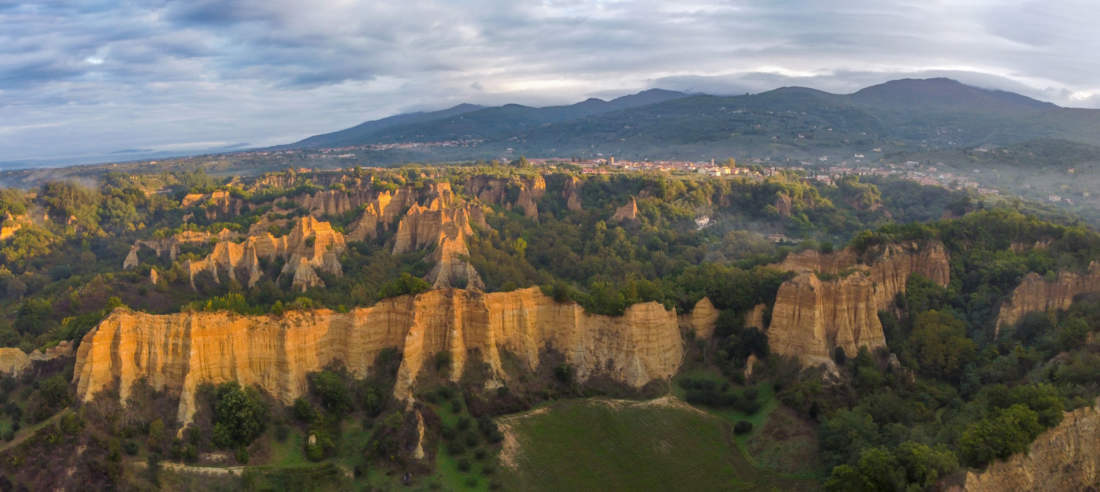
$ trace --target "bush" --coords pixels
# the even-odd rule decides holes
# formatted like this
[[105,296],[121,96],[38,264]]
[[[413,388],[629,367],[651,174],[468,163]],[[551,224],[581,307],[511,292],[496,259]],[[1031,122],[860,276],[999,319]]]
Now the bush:
[[469,429],[471,424],[471,420],[467,417],[461,417],[457,420],[456,427],[459,431],[464,431]]
[[460,471],[467,472],[471,469],[471,465],[468,459],[463,458],[457,461],[457,466]]
[[554,375],[557,380],[563,383],[568,384],[572,383],[574,376],[574,371],[572,367],[566,364],[562,364],[554,368]]
[[740,420],[735,424],[734,429],[735,434],[740,435],[746,434],[750,432],[753,427],[752,423],[744,420]]
[[467,433],[465,437],[465,443],[468,447],[473,448],[479,444],[479,440],[476,434],[472,433]]
[[249,460],[249,454],[246,448],[241,447],[236,450],[235,454],[235,458],[238,463],[243,464],[247,464]]
[[461,455],[464,451],[464,447],[460,440],[455,440],[447,444],[447,450],[450,455],[455,456]]
[[268,408],[259,393],[255,388],[242,389],[237,382],[229,382],[216,387],[213,405],[214,420],[213,439],[215,445],[221,448],[233,448],[246,446],[262,434],[266,426],[268,418]]
[[137,443],[131,440],[128,440],[123,443],[123,448],[126,454],[130,456],[133,456],[137,454],[139,450],[139,447]]
[[386,298],[410,294],[418,294],[426,291],[430,289],[430,285],[422,279],[413,276],[408,273],[402,273],[400,277],[389,282],[382,286],[379,292],[380,298]]
[[294,402],[292,409],[293,416],[300,422],[309,423],[312,423],[316,416],[316,412],[312,405],[306,400],[302,398],[297,398]]
[[330,370],[324,370],[319,373],[311,374],[309,380],[311,391],[320,398],[322,406],[328,411],[337,416],[342,415],[352,409],[352,402],[347,383],[342,375]]

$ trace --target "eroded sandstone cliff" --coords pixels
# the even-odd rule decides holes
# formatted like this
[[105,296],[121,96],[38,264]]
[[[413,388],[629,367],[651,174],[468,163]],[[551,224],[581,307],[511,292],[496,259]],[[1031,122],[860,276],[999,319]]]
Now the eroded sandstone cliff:
[[469,178],[465,184],[466,193],[484,203],[498,205],[510,210],[514,208],[520,208],[526,217],[538,219],[537,201],[546,193],[546,180],[540,175],[531,177],[523,177],[501,178],[490,176],[474,176]]
[[1093,406],[1067,412],[1059,425],[1039,435],[1031,445],[1027,453],[1014,455],[1006,461],[994,462],[981,472],[967,472],[965,479],[964,490],[978,492],[1095,490],[1100,483],[1100,408]]
[[218,190],[208,194],[189,194],[185,195],[181,202],[181,207],[185,208],[194,207],[203,207],[205,216],[209,219],[226,218],[234,217],[239,215],[244,211],[250,208],[250,204],[241,198],[233,196],[231,192],[227,190]]
[[535,370],[545,349],[559,351],[581,382],[597,373],[634,387],[673,376],[682,362],[682,343],[675,313],[656,303],[636,304],[619,317],[588,314],[575,303],[558,303],[535,287],[511,292],[486,294],[458,289],[434,290],[419,295],[390,298],[370,307],[339,313],[328,310],[289,312],[281,316],[244,316],[226,312],[197,312],[162,315],[143,314],[119,308],[84,337],[79,347],[74,375],[78,399],[86,401],[117,382],[122,402],[126,400],[135,382],[143,378],[150,384],[180,398],[179,419],[188,423],[195,410],[195,391],[200,384],[233,381],[256,385],[288,404],[307,390],[306,375],[338,361],[359,377],[367,374],[379,353],[388,348],[400,349],[403,357],[394,391],[396,398],[409,399],[418,379],[434,369],[434,354],[449,351],[452,360],[451,379],[460,377],[473,351],[488,365],[491,379],[504,382],[517,375],[505,371],[502,354],[509,353],[529,370]]
[[848,250],[827,254],[818,253],[793,255],[783,263],[773,266],[800,273],[779,287],[767,332],[770,348],[775,353],[797,357],[808,363],[829,360],[837,346],[853,357],[863,345],[872,350],[886,345],[878,312],[887,308],[898,293],[904,292],[909,277],[916,272],[941,285],[947,285],[949,278],[949,266],[947,254],[943,244],[936,241],[887,244],[870,253],[874,259],[870,265],[857,262],[858,255]]
[[681,328],[692,332],[695,338],[702,340],[710,339],[713,335],[719,315],[719,311],[714,306],[708,297],[702,297],[693,307],[692,312],[680,315],[680,322]]
[[636,199],[631,197],[630,201],[617,209],[616,210],[610,220],[613,222],[636,221],[638,216],[638,209]]
[[1001,305],[995,326],[998,333],[1002,327],[1015,325],[1025,315],[1030,312],[1068,309],[1076,296],[1088,293],[1100,293],[1100,264],[1092,261],[1086,273],[1061,272],[1052,278],[1045,278],[1034,272],[1027,274],[1008,299]]
[[0,347],[0,375],[7,375],[12,376],[21,374],[30,364],[31,360],[21,349],[13,347]]
[[180,232],[170,237],[135,241],[124,260],[123,265],[124,270],[137,267],[140,261],[139,252],[143,249],[149,249],[158,257],[166,258],[170,261],[175,261],[179,253],[181,245],[190,244],[199,244],[211,241],[232,241],[239,238],[239,234],[223,228],[217,235],[203,231],[197,231],[189,230]]
[[342,234],[334,230],[328,222],[319,221],[308,215],[298,219],[288,234],[276,237],[266,231],[253,233],[240,242],[221,240],[216,244],[212,253],[201,260],[187,262],[186,267],[192,287],[195,287],[195,277],[206,271],[219,283],[223,278],[236,280],[250,287],[260,280],[262,274],[259,260],[281,258],[286,260],[279,276],[287,276],[292,279],[292,286],[302,290],[313,286],[324,285],[316,271],[324,271],[338,276],[343,272],[337,256],[345,249],[345,241]]

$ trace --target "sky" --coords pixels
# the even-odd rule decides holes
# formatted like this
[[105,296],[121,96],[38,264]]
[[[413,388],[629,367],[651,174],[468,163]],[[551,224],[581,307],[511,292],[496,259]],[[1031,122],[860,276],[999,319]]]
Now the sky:
[[796,84],[844,94],[895,78],[946,76],[977,86],[1010,90],[1065,106],[1100,108],[1100,12],[1091,1],[935,1],[872,0],[670,1],[565,0],[383,1],[318,0],[166,1],[162,0],[0,1],[0,162],[58,162],[118,160],[150,150],[181,153],[282,144],[401,112],[446,108],[459,103],[544,105],[570,103],[590,97],[610,98],[654,87],[719,94],[740,94]]

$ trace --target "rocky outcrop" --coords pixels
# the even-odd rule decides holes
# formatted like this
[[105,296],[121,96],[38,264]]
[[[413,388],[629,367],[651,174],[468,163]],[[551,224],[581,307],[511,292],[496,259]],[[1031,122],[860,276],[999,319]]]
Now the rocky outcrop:
[[0,375],[11,376],[17,376],[30,366],[31,361],[27,354],[18,348],[10,347],[0,347]]
[[295,198],[295,202],[316,217],[341,215],[359,208],[375,199],[377,192],[367,188],[346,188],[344,189],[332,189],[320,191],[311,194],[301,195]]
[[995,325],[997,334],[1003,326],[1014,326],[1025,315],[1031,312],[1068,309],[1076,296],[1089,293],[1100,293],[1100,264],[1092,261],[1086,273],[1061,272],[1052,278],[1045,278],[1034,272],[1027,274],[1008,299],[1000,307]]
[[841,347],[851,357],[862,347],[873,349],[886,346],[878,311],[889,308],[898,293],[904,292],[909,277],[916,272],[945,287],[949,279],[949,265],[946,251],[942,243],[931,241],[921,243],[888,244],[869,254],[876,259],[869,265],[858,263],[849,264],[849,259],[857,257],[848,251],[813,256],[818,262],[817,269],[806,260],[812,255],[791,259],[792,270],[801,273],[780,285],[767,332],[770,348],[775,353],[797,357],[808,363],[830,361],[835,347]]
[[517,361],[524,370],[536,370],[546,349],[557,351],[574,370],[579,382],[598,374],[633,387],[672,377],[680,366],[683,350],[675,313],[656,303],[635,304],[619,317],[589,314],[575,303],[558,303],[537,288],[487,294],[450,288],[388,299],[370,307],[339,313],[328,310],[289,312],[281,316],[244,316],[226,312],[196,312],[156,315],[118,309],[86,335],[79,347],[74,375],[78,400],[87,401],[116,383],[123,403],[138,379],[180,398],[179,419],[188,423],[195,410],[195,392],[200,384],[230,381],[257,385],[287,405],[307,391],[306,375],[337,362],[359,377],[366,375],[383,349],[396,348],[403,354],[393,394],[400,399],[410,398],[418,380],[435,371],[434,355],[441,352],[451,353],[450,379],[458,380],[473,353],[488,366],[490,380],[507,381],[520,375],[506,372],[502,354],[509,353],[509,369]]
[[394,191],[385,190],[381,192],[366,204],[361,215],[349,228],[348,241],[361,241],[377,238],[381,228],[390,228],[405,208],[414,202],[412,194],[408,188],[400,188]]
[[140,263],[139,252],[144,248],[150,249],[158,257],[165,258],[171,261],[175,261],[183,244],[199,244],[211,241],[231,241],[239,238],[239,234],[224,228],[216,235],[203,231],[186,230],[167,238],[162,238],[146,240],[137,240],[131,247],[123,263],[123,269],[129,269],[137,267]]
[[692,332],[696,339],[705,340],[710,339],[713,335],[717,322],[719,316],[719,312],[707,297],[703,297],[694,306],[691,312],[680,316],[680,322],[681,328]]
[[963,489],[972,492],[1039,491],[1095,490],[1100,482],[1100,410],[1095,406],[1067,412],[1059,425],[1040,434],[1031,445],[1027,453],[1014,455],[1006,461],[993,462],[982,472],[967,472]]
[[187,262],[186,267],[192,287],[195,287],[195,279],[200,273],[208,272],[216,282],[221,282],[223,277],[235,280],[250,287],[256,284],[262,276],[259,260],[281,258],[286,260],[279,276],[287,276],[292,279],[292,286],[301,290],[310,287],[324,285],[317,273],[318,269],[338,276],[343,273],[337,256],[346,248],[343,235],[333,229],[328,222],[319,221],[308,215],[298,219],[289,234],[277,237],[267,232],[250,234],[243,242],[219,241],[210,255],[201,260]]
[[580,211],[583,209],[579,191],[582,182],[575,176],[569,176],[564,183],[562,192],[562,196],[565,200],[567,209],[575,212]]
[[793,203],[791,197],[785,193],[777,193],[774,206],[778,214],[783,217],[790,217],[792,213],[792,207]]
[[436,288],[461,287],[483,290],[484,284],[477,272],[467,260],[469,253],[467,238],[473,234],[473,224],[488,229],[481,206],[455,199],[448,183],[440,183],[434,191],[435,197],[425,206],[414,203],[399,222],[393,249],[394,255],[427,248],[434,248],[432,258],[435,264],[426,279]]
[[2,222],[0,222],[0,240],[5,240],[13,236],[15,232],[21,229],[26,225],[30,224],[30,219],[25,215],[13,216],[10,212],[5,212]]
[[35,350],[29,355],[29,359],[33,362],[43,362],[52,360],[63,357],[71,357],[73,354],[73,347],[70,341],[66,340],[48,348]]
[[49,348],[35,350],[28,355],[18,348],[10,347],[0,347],[0,375],[9,376],[19,376],[34,363],[51,361],[60,357],[72,357],[72,344],[68,341],[63,341]]
[[218,190],[208,194],[189,194],[185,195],[181,202],[181,208],[199,207],[203,207],[207,218],[211,220],[222,218],[227,218],[236,217],[249,208],[249,203],[239,197],[234,197],[230,191],[226,190]]
[[801,273],[808,272],[831,275],[837,275],[856,266],[859,262],[858,256],[849,248],[843,250],[829,253],[824,253],[811,249],[796,253],[789,253],[781,263],[769,265],[770,268],[781,270]]
[[546,183],[542,175],[531,177],[520,177],[504,178],[489,176],[473,176],[466,181],[465,188],[466,192],[483,203],[499,205],[509,210],[517,207],[523,210],[525,216],[536,219],[538,218],[538,211],[537,202],[546,193]]
[[766,325],[764,319],[764,314],[767,308],[767,304],[758,304],[745,314],[744,326],[747,328],[755,328],[762,331],[765,329]]
[[616,209],[616,210],[611,219],[612,222],[636,221],[638,216],[638,209],[635,197],[631,197],[630,201],[626,204]]

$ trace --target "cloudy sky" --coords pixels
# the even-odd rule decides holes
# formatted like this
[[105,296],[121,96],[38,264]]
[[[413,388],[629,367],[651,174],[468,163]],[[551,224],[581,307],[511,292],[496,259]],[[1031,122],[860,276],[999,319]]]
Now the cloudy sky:
[[592,96],[610,98],[650,87],[732,94],[760,91],[786,85],[802,85],[843,93],[894,78],[945,75],[976,85],[1012,90],[1067,106],[1100,107],[1100,13],[1091,1],[782,0],[760,1],[475,0],[461,1],[244,0],[235,2],[142,0],[28,1],[0,0],[0,162],[35,159],[57,162],[61,158],[97,160],[137,149],[178,152],[284,143],[403,111],[443,108],[460,102],[546,104],[569,103]]

